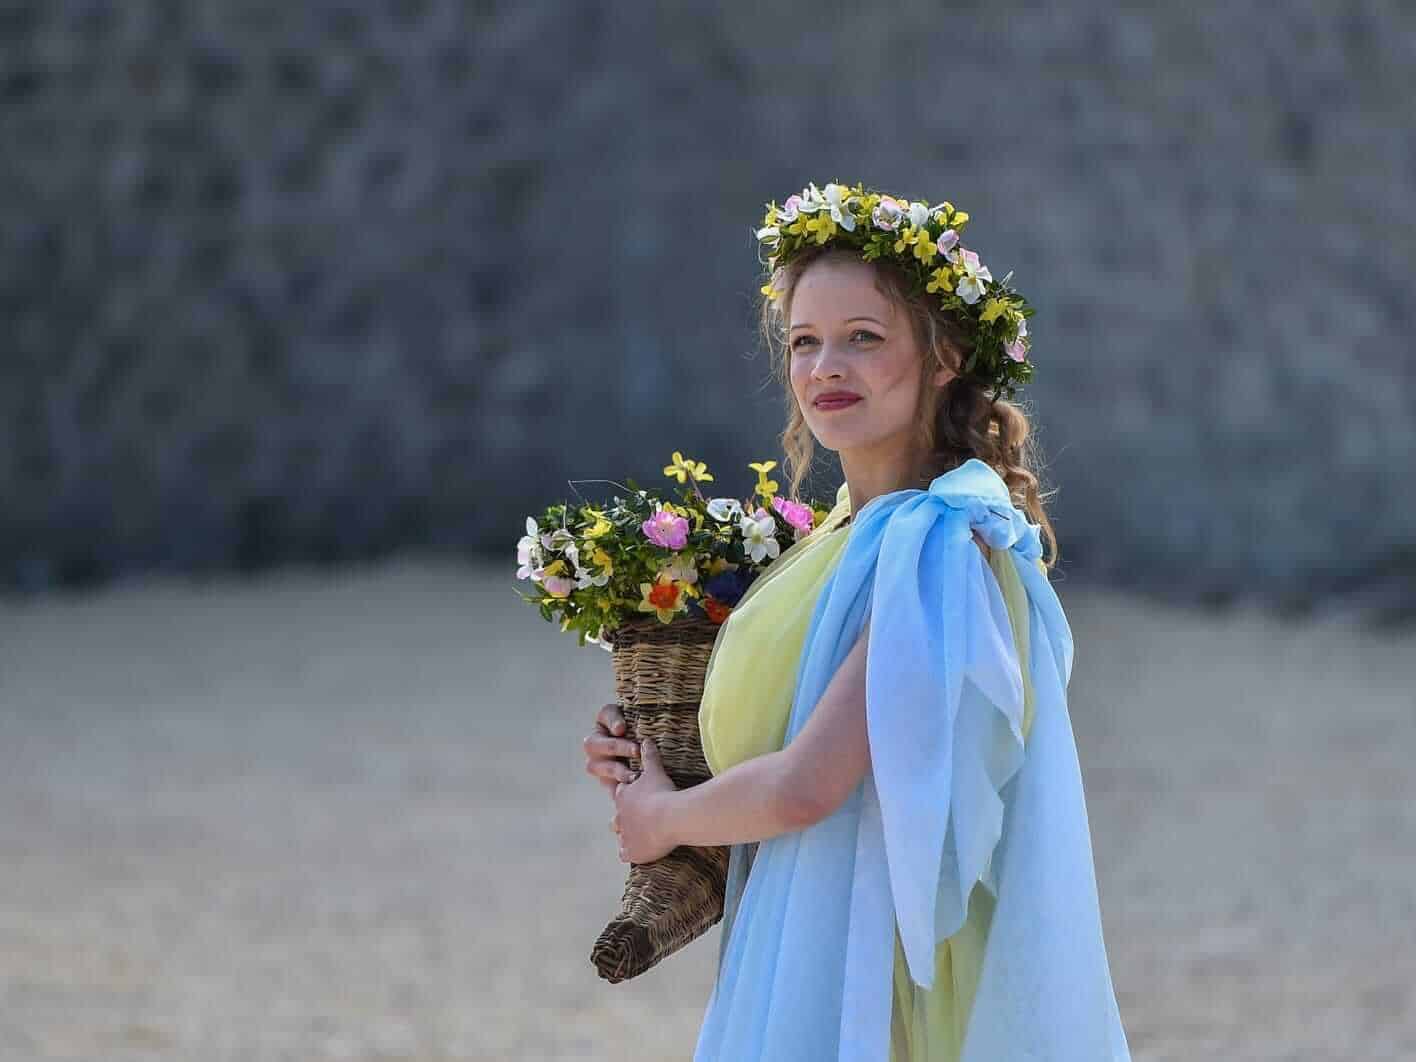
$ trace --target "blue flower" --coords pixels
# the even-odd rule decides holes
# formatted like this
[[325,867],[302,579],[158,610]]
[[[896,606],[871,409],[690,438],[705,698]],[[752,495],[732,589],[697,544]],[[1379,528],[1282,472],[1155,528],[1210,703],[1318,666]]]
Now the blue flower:
[[724,571],[705,580],[702,587],[704,592],[723,604],[732,607],[740,600],[750,581],[747,572],[742,568]]

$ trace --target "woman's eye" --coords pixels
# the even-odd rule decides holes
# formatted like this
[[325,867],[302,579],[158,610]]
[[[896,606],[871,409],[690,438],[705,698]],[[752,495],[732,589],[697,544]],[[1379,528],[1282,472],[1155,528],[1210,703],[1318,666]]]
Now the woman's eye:
[[[852,334],[852,339],[863,335],[868,340],[879,340],[880,338],[877,334],[865,329],[857,329]],[[814,342],[815,338],[808,335],[804,335],[796,338],[791,345],[793,349],[800,347],[803,342]]]

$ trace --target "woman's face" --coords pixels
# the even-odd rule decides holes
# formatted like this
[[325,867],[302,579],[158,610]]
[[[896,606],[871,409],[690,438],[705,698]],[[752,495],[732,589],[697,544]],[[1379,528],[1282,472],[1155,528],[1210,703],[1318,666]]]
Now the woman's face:
[[[839,453],[906,453],[914,444],[921,386],[921,350],[905,313],[875,288],[873,266],[862,260],[825,259],[811,264],[799,279],[791,301],[788,342],[791,387],[808,426],[821,446]],[[941,387],[953,376],[949,370],[941,368],[931,377]],[[844,402],[829,402],[829,396],[840,392],[855,397]]]

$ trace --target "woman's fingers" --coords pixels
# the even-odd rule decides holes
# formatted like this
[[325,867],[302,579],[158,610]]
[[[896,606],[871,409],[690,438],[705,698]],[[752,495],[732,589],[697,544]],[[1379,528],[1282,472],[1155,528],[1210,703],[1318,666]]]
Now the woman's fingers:
[[616,738],[599,734],[591,734],[586,737],[583,742],[588,760],[613,760],[619,757],[637,757],[639,753],[638,745],[631,740]]
[[626,724],[618,704],[611,703],[603,706],[597,714],[597,724],[605,733],[617,736],[623,735],[626,731]]

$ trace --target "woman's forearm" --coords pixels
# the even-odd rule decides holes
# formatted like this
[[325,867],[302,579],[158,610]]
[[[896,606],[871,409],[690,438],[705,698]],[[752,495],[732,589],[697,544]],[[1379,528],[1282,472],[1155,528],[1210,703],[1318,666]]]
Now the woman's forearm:
[[783,750],[749,759],[698,785],[666,793],[661,813],[665,832],[675,845],[708,846],[754,842],[810,825],[802,802],[787,790]]

